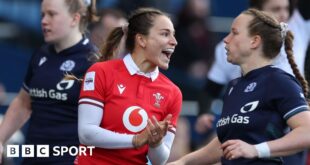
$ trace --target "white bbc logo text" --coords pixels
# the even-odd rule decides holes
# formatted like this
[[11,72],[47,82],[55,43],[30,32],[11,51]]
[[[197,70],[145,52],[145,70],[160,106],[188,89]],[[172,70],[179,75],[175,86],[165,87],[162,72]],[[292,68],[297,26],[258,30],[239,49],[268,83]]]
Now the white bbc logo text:
[[37,157],[49,157],[49,145],[37,145],[37,152],[36,150],[37,154]]
[[7,157],[19,157],[19,145],[7,145]]
[[[88,155],[92,156],[93,152],[94,146],[77,146],[79,147],[73,146],[69,146],[71,147],[65,146],[54,146],[51,151],[49,145],[21,145],[21,147],[18,145],[7,145],[7,157],[42,157],[57,156],[64,156],[64,154],[68,154],[72,156],[83,155]],[[21,153],[20,155],[20,151],[21,149]]]

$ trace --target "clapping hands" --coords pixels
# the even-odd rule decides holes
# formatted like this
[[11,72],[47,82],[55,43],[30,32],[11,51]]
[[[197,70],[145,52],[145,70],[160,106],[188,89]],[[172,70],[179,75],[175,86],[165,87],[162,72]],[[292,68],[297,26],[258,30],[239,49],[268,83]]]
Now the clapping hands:
[[146,128],[140,133],[135,135],[133,139],[133,144],[135,148],[139,148],[146,144],[149,144],[150,147],[154,148],[161,144],[162,142],[163,137],[165,136],[169,128],[172,127],[171,122],[172,115],[170,114],[168,115],[167,115],[165,119],[161,121],[158,121],[153,115],[152,117],[148,119],[148,123]]

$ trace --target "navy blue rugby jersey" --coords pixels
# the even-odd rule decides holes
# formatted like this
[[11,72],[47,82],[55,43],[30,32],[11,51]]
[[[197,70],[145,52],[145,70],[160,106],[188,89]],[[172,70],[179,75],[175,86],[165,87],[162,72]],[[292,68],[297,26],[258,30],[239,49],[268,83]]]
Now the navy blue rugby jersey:
[[93,47],[87,38],[83,38],[79,43],[58,53],[57,53],[52,45],[48,44],[44,45],[32,56],[24,82],[23,88],[28,92],[31,97],[32,114],[30,120],[26,139],[26,143],[31,144],[45,144],[70,146],[79,144],[77,130],[77,114],[78,100],[81,83],[76,80],[64,80],[65,73],[70,73],[79,78],[83,77],[85,73],[92,63],[90,59],[93,55]]
[[[285,120],[300,112],[308,110],[308,105],[305,99],[299,82],[292,76],[273,66],[266,66],[250,72],[244,76],[231,81],[229,84],[224,96],[224,103],[221,117],[216,125],[218,137],[221,143],[231,139],[239,139],[251,144],[255,144],[276,139],[282,137],[284,134],[284,130],[288,127]],[[258,159],[244,159],[242,158],[230,161],[222,158],[222,164],[225,165],[235,164],[233,165],[256,164],[282,164],[281,158]]]

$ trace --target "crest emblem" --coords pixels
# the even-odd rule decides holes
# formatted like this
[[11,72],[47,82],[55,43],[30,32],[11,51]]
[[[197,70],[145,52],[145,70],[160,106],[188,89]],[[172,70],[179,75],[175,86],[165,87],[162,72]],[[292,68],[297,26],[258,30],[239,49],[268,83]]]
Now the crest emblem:
[[254,91],[255,88],[257,84],[256,82],[253,82],[249,84],[244,91],[244,92],[248,93],[246,92],[250,92]]
[[61,66],[60,65],[60,70],[65,71],[72,71],[75,66],[75,62],[71,60],[66,60],[68,61],[63,62]]
[[155,101],[154,106],[158,108],[160,108],[160,105],[161,101],[165,98],[158,92],[156,93],[154,93],[153,96],[155,97]]

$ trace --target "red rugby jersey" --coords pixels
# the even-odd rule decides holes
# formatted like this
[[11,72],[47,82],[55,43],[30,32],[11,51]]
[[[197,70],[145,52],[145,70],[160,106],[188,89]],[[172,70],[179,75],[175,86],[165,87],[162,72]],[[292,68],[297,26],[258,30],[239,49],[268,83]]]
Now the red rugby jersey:
[[[145,76],[138,72],[137,66],[133,63],[132,56],[128,55],[122,60],[115,60],[104,62],[99,62],[90,67],[85,76],[81,91],[79,104],[91,104],[103,108],[104,112],[100,127],[119,133],[136,134],[142,131],[147,126],[147,119],[154,115],[160,121],[164,119],[169,113],[173,116],[171,121],[175,128],[168,130],[174,132],[181,108],[182,100],[182,95],[178,87],[175,85],[166,77],[157,70]],[[96,148],[91,156],[78,156],[78,164],[104,164],[108,165],[115,164],[125,164],[129,165],[146,164],[147,160],[146,156],[149,148],[145,146],[139,149],[110,149]]]

